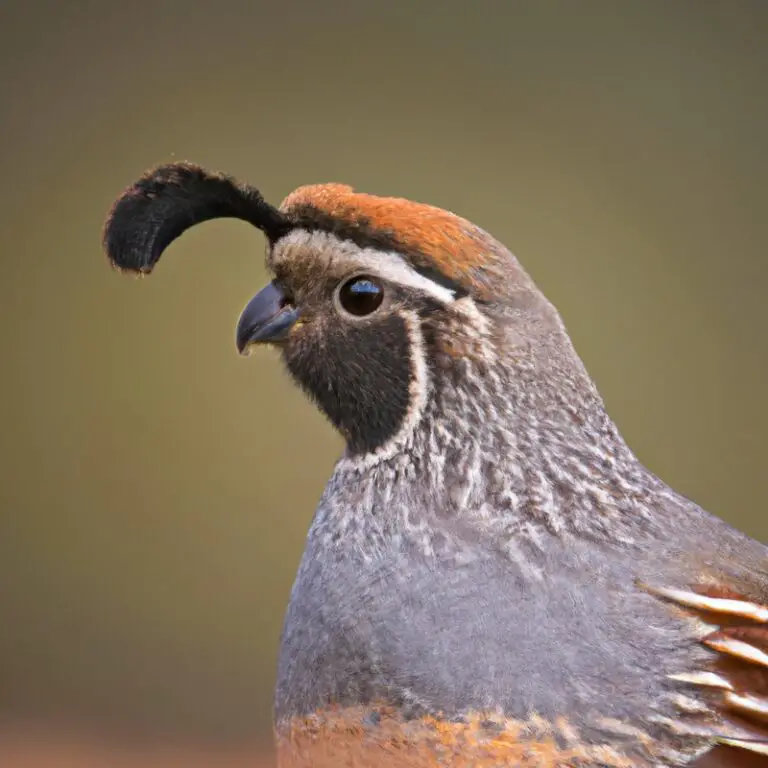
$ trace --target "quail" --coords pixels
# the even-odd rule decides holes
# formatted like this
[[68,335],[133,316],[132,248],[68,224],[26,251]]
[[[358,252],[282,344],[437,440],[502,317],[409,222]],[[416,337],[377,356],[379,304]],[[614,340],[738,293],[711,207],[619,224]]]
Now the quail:
[[165,249],[192,225],[222,216],[246,220],[267,237],[267,266],[274,279],[245,306],[236,328],[236,346],[243,355],[258,345],[275,345],[290,375],[342,435],[346,445],[316,509],[290,598],[281,639],[274,705],[274,729],[280,766],[479,766],[768,766],[768,549],[667,486],[638,460],[622,437],[574,348],[560,316],[508,249],[486,232],[455,214],[425,204],[362,193],[338,183],[301,186],[275,208],[254,187],[191,164],[176,163],[149,170],[117,199],[104,226],[104,247],[112,265],[122,271],[149,274]]

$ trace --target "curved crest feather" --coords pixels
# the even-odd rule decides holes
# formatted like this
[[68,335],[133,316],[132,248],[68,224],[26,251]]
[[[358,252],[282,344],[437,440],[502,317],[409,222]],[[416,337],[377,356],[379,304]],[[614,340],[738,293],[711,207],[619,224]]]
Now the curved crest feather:
[[287,217],[264,200],[259,190],[221,173],[213,173],[190,163],[175,163],[160,166],[146,173],[126,190],[116,201],[106,221],[103,236],[103,246],[112,264],[118,269],[147,274],[152,270],[166,248],[188,229],[199,223],[216,218],[237,218],[248,222],[263,231],[272,243],[291,227]]

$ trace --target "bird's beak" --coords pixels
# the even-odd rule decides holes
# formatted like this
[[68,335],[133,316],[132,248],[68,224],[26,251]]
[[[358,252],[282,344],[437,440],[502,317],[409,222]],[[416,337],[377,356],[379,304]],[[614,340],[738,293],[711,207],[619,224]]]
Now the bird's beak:
[[267,285],[252,298],[246,306],[239,319],[236,334],[236,343],[239,354],[246,354],[252,345],[265,343],[280,343],[286,339],[298,318],[298,310],[290,303],[288,295],[273,281]]

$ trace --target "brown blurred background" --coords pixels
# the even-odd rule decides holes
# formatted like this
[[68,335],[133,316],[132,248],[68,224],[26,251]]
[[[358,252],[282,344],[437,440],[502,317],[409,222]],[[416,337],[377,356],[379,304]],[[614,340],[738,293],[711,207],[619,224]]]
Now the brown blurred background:
[[102,221],[114,197],[145,168],[161,161],[189,159],[247,178],[275,202],[301,183],[339,180],[371,192],[408,196],[454,209],[504,240],[558,305],[615,418],[639,456],[668,482],[758,538],[768,539],[768,419],[767,286],[768,3],[748,0],[507,0],[503,2],[262,2],[258,1],[16,2],[0,4],[0,259],[0,425],[0,745],[0,766],[197,766],[253,766],[269,742],[271,691],[282,615],[313,509],[341,444],[267,353],[243,361],[234,352],[234,325],[241,309],[264,280],[262,236],[241,222],[213,221],[186,234],[150,279],[141,282],[115,275],[99,250]]

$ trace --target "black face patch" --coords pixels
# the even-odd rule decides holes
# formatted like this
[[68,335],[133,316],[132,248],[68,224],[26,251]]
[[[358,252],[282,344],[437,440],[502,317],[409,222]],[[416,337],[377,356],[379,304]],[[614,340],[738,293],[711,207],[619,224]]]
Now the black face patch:
[[348,450],[353,454],[369,453],[384,444],[398,432],[408,413],[412,375],[410,341],[407,325],[401,316],[394,314],[364,323],[336,324],[325,332],[319,331],[293,340],[284,349],[284,359],[291,374],[347,440]]

